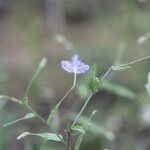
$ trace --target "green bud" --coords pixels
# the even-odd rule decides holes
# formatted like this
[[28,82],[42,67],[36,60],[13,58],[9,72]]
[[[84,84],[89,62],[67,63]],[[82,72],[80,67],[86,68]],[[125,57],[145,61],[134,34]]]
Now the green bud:
[[93,92],[96,92],[98,90],[100,83],[100,81],[98,77],[93,77],[93,78],[90,83],[90,87]]
[[47,59],[45,58],[43,58],[39,64],[39,68],[42,68],[40,69],[44,68],[47,62]]

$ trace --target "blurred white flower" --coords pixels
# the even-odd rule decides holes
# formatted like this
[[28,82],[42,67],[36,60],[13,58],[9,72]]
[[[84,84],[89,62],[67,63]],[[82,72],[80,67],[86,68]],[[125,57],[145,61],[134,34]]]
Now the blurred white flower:
[[72,50],[74,47],[72,43],[63,35],[59,34],[57,34],[56,36],[55,34],[54,40],[59,43],[63,45],[67,50]]
[[140,45],[144,43],[145,41],[146,43],[146,41],[150,36],[150,32],[138,38],[138,40],[137,41],[139,45],[140,43]]
[[147,38],[145,36],[141,36],[138,40],[139,45],[140,44],[143,44],[146,40]]

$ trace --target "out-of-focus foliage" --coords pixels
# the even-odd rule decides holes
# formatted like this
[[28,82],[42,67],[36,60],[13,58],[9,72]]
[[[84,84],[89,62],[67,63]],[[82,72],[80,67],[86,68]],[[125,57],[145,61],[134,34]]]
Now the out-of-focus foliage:
[[[149,36],[150,30],[150,0],[50,0],[0,0],[0,95],[9,95],[21,99],[25,94],[26,89],[38,62],[42,57],[46,57],[48,60],[47,66],[33,84],[29,94],[31,104],[44,118],[48,118],[48,116],[56,104],[72,83],[72,77],[60,70],[60,63],[62,59],[67,58],[73,54],[78,54],[88,62],[92,66],[95,62],[97,65],[97,76],[100,77],[113,65],[123,64],[150,54],[150,40]],[[150,59],[133,64],[132,69],[114,72],[107,78],[102,87],[93,97],[82,117],[80,119],[80,123],[85,123],[90,113],[93,109],[99,109],[98,113],[91,121],[91,125],[84,135],[80,135],[76,148],[77,150],[80,144],[80,150],[102,150],[106,148],[113,150],[150,150],[150,98],[146,89],[147,77],[150,67]],[[1,127],[6,123],[12,120],[16,120],[28,112],[23,108],[6,100],[2,99],[0,102],[0,150],[41,150],[42,139],[29,137],[24,139],[24,142],[17,141],[16,137],[21,133],[28,131],[32,133],[40,133],[48,130],[42,123],[37,120],[25,120],[11,126]],[[88,77],[82,76],[78,76],[78,86],[75,93],[70,94],[60,108],[59,112],[54,122],[61,134],[65,135],[63,130],[66,125],[64,122],[68,120],[68,114],[79,111],[89,90],[87,83]],[[63,150],[62,146],[53,142],[46,142],[45,150],[51,149],[56,150]],[[79,144],[82,138],[83,143]]]

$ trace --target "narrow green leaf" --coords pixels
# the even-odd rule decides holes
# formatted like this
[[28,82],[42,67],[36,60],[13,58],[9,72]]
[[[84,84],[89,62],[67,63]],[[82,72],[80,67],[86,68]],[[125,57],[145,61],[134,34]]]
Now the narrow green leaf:
[[31,113],[26,114],[24,117],[23,117],[11,122],[4,124],[3,127],[7,127],[8,126],[14,124],[23,120],[30,119],[35,117],[35,114]]
[[125,87],[118,85],[110,82],[107,82],[103,83],[102,87],[107,90],[119,96],[128,98],[133,99],[137,98],[136,97],[136,94],[130,90]]
[[74,150],[79,150],[80,148],[80,146],[82,142],[84,135],[85,134],[80,134],[77,139],[75,143]]
[[41,71],[45,66],[47,62],[47,60],[48,59],[44,58],[40,61],[38,68],[33,76],[30,81],[27,87],[25,94],[25,98],[28,98],[28,94],[33,83],[36,79]]
[[99,110],[96,110],[92,111],[92,113],[90,117],[88,122],[86,123],[89,123],[93,117],[98,111]]
[[128,65],[122,64],[123,65],[113,66],[112,65],[112,69],[116,71],[118,71],[123,70],[123,71],[127,69],[132,69],[132,67]]
[[31,135],[30,134],[29,132],[24,132],[16,138],[18,139],[16,140],[19,140],[27,136],[27,135]]
[[19,104],[22,105],[24,103],[20,100],[16,99],[16,98],[5,95],[0,95],[0,99],[7,99],[11,101]]
[[87,129],[87,127],[92,125],[91,121],[93,117],[98,111],[99,110],[96,110],[92,111],[92,113],[88,120],[86,120],[88,121],[84,123],[83,127],[86,129]]
[[61,103],[59,102],[54,108],[51,112],[49,116],[48,115],[47,123],[50,124],[51,124],[53,119],[57,113],[58,111],[58,109]]
[[[59,137],[54,133],[50,133],[46,132],[45,133],[41,133],[35,134],[33,135],[39,136],[47,140],[57,141],[61,141]],[[61,135],[59,136],[62,138],[63,138]]]
[[[16,138],[18,139],[16,140],[19,140],[26,137],[27,136],[37,136],[42,138],[46,140],[48,140],[60,142],[61,141],[59,137],[58,139],[58,137],[55,133],[43,132],[45,133],[36,133],[24,132]],[[58,136],[62,137],[61,135]]]
[[14,124],[20,121],[24,120],[24,118],[19,118],[21,119],[18,119],[14,121],[12,121],[3,125],[3,127],[6,127]]
[[91,68],[90,74],[89,77],[89,86],[91,90],[91,91],[96,92],[98,90],[100,83],[100,81],[98,77],[96,76],[97,72],[96,64],[94,64]]
[[29,113],[25,115],[24,118],[24,119],[28,119],[36,117],[37,116],[33,113]]
[[95,63],[93,66],[92,64],[90,71],[85,75],[84,76],[81,80],[78,86],[77,87],[78,94],[79,94],[82,99],[86,98],[91,90],[92,89],[91,84],[93,80],[93,78],[97,78],[96,77],[97,72],[96,65]]
[[[112,141],[116,138],[115,137],[114,133],[109,130],[103,126],[95,123],[96,122],[91,121],[93,122],[90,122],[88,125],[88,129],[86,125],[86,130],[88,130],[95,134],[99,134],[102,135],[108,139],[108,140]],[[79,123],[83,125],[85,127],[84,125],[88,123],[86,122],[89,122],[89,118],[82,116],[80,116],[79,121]]]
[[82,126],[76,125],[77,126],[73,126],[72,129],[71,127],[72,131],[76,131],[80,133],[85,134],[85,130]]
[[96,92],[98,90],[100,83],[100,81],[98,77],[93,77],[90,83],[90,87],[93,92]]
[[93,65],[92,65],[90,73],[92,76],[96,76],[97,72],[97,70],[96,63]]

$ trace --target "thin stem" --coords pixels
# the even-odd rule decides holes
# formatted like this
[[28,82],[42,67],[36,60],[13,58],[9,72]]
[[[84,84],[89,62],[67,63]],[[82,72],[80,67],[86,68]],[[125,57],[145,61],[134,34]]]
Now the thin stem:
[[76,86],[72,86],[66,93],[62,98],[59,103],[59,106],[69,94],[75,87]]
[[77,86],[76,85],[77,75],[78,74],[74,73],[74,76],[73,87]]
[[[145,57],[138,59],[135,60],[125,64],[122,65],[125,66],[131,65],[135,63],[139,62],[143,60],[149,59],[150,57],[150,56],[145,56]],[[113,69],[114,66],[111,66],[106,72],[103,76],[100,81],[101,84]],[[119,66],[119,65],[118,64],[118,66]]]
[[70,147],[70,143],[71,133],[70,122],[68,122],[68,124],[66,132],[67,136],[66,141],[67,145],[66,146],[66,150],[72,150],[71,145]]
[[77,75],[78,74],[74,73],[74,79],[73,83],[71,87],[61,99],[59,102],[59,106],[64,100],[70,93],[76,86]]
[[31,87],[33,83],[39,74],[42,68],[39,67],[34,75],[31,80],[29,84],[28,85],[27,89],[25,93],[25,97],[28,97],[28,94]]
[[101,84],[109,74],[111,71],[113,66],[111,66],[106,72],[103,76],[100,81]]
[[23,104],[21,100],[16,99],[16,98],[5,95],[0,95],[0,99],[7,99],[11,101],[15,102],[19,104]]
[[68,150],[72,149],[70,147],[70,134],[71,136],[70,131],[67,131],[67,142],[66,149]]
[[38,68],[35,73],[31,80],[30,81],[28,85],[27,89],[25,93],[25,97],[28,97],[28,94],[31,87],[33,83],[39,74],[40,72],[45,66],[47,62],[47,60],[48,59],[44,58],[40,61]]
[[83,112],[86,108],[88,104],[91,99],[92,95],[93,97],[93,92],[91,92],[88,97],[85,103],[81,109],[79,113],[75,119],[72,125],[72,127],[76,124],[79,118]]
[[150,58],[150,56],[145,56],[145,57],[138,59],[135,60],[128,63],[124,64],[125,66],[130,65],[131,65],[138,62],[143,60],[148,59]]
[[26,107],[38,117],[36,118],[38,118],[45,124],[53,130],[54,132],[62,142],[63,143],[66,145],[66,143],[59,134],[54,127],[47,123],[47,121],[40,116],[32,107],[27,104],[26,103]]
[[25,118],[21,118],[17,120],[15,120],[15,121],[4,124],[3,127],[6,127],[13,124],[20,122],[20,121],[25,120]]
[[[71,87],[62,98],[58,104],[60,107],[60,105],[64,100],[76,86],[77,76],[76,72],[75,74],[74,72],[74,78],[73,83]],[[67,150],[71,150],[70,143],[70,131],[67,130],[67,135],[66,144],[66,148]]]

